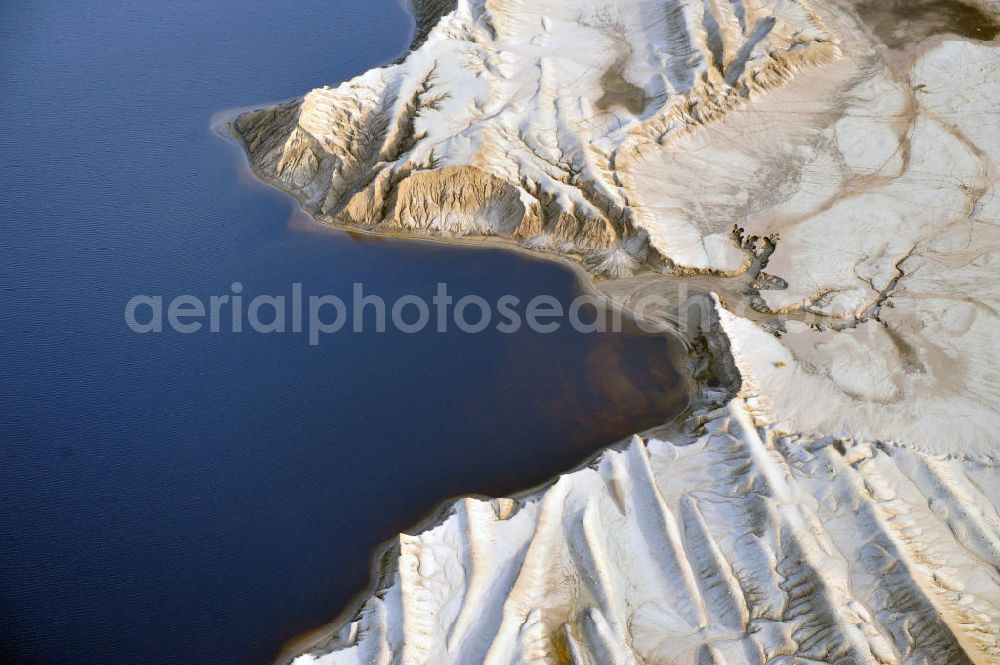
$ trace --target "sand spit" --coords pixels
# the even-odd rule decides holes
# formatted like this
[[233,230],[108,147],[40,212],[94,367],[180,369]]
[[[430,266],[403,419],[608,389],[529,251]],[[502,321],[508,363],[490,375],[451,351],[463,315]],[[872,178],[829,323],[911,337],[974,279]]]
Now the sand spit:
[[997,3],[928,2],[922,15],[896,3],[771,0],[462,0],[422,6],[414,50],[400,62],[293,101],[243,113],[232,124],[258,176],[293,194],[321,222],[374,232],[452,239],[490,238],[577,261],[614,304],[636,310],[653,295],[659,304],[637,314],[680,327],[702,362],[694,374],[702,386],[691,418],[626,441],[532,495],[510,499],[462,500],[386,551],[371,598],[294,662],[307,663],[845,664],[1000,663],[1000,303],[995,285],[1000,277],[1000,59]]

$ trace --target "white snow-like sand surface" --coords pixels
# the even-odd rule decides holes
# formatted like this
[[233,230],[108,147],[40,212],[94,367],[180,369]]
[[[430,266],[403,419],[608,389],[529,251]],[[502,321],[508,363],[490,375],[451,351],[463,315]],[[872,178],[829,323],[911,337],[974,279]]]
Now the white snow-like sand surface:
[[[284,104],[243,113],[232,125],[259,176],[294,195],[319,222],[380,232],[432,237],[494,238],[577,260],[610,299],[665,324],[678,324],[699,303],[703,320],[680,329],[692,346],[701,387],[686,421],[637,436],[529,496],[489,501],[465,499],[416,535],[401,535],[367,602],[294,663],[814,665],[1000,663],[1000,289],[1000,46],[937,28],[905,47],[888,48],[848,5],[828,0],[460,0],[440,16],[421,44],[402,61]],[[986,18],[1000,11],[992,1],[977,6]]]

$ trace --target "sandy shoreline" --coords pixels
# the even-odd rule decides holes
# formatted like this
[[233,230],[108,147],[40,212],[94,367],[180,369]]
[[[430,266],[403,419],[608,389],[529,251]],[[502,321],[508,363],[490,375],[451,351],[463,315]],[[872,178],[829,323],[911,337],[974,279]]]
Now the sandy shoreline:
[[[295,639],[281,658],[335,664],[414,653],[462,664],[465,651],[506,664],[516,654],[573,654],[582,662],[660,662],[659,643],[674,640],[689,662],[743,662],[751,651],[773,659],[793,653],[824,662],[904,662],[931,653],[961,662],[999,651],[1000,586],[990,582],[989,561],[1000,566],[1000,499],[990,488],[998,423],[995,270],[989,259],[997,244],[999,133],[980,120],[995,115],[998,82],[995,43],[934,35],[904,53],[889,48],[843,3],[820,7],[789,1],[773,16],[762,6],[753,31],[744,6],[708,3],[654,34],[640,3],[621,0],[617,19],[580,0],[580,14],[549,2],[545,14],[463,5],[414,57],[275,108],[228,116],[226,124],[255,177],[338,220],[310,216],[318,224],[361,234],[423,240],[513,250],[570,267],[583,290],[636,320],[631,304],[644,295],[668,296],[683,279],[710,308],[710,319],[683,337],[670,326],[691,293],[676,294],[653,316],[661,332],[679,338],[691,353],[691,401],[682,423],[598,452],[588,463],[507,503],[502,498],[447,502],[409,533],[382,545],[368,591],[327,627]],[[645,81],[642,103],[596,110],[558,79],[581,58],[591,95],[603,100],[604,71]],[[657,42],[659,61],[636,55],[625,25]],[[680,66],[669,58],[678,44],[699,54]],[[561,255],[530,251],[514,238],[559,248]],[[592,53],[570,47],[585,38],[605,46]],[[645,543],[638,550],[618,551],[617,537]],[[709,37],[692,43],[689,22]],[[977,580],[975,593],[953,574]],[[636,627],[634,613],[655,605]]]
[[593,296],[605,304],[609,311],[625,315],[637,323],[641,322],[646,332],[667,335],[688,348],[689,344],[687,339],[666,322],[641,316],[633,309],[614,300],[596,285],[602,282],[582,264],[582,259],[554,252],[544,252],[527,248],[515,241],[507,238],[486,236],[460,236],[448,238],[385,230],[371,230],[319,219],[308,211],[297,196],[255,169],[247,157],[246,147],[232,124],[236,117],[248,111],[258,110],[263,107],[255,105],[226,109],[213,114],[211,126],[213,133],[236,146],[241,157],[240,164],[256,181],[265,185],[271,190],[288,196],[296,205],[297,211],[321,228],[337,230],[347,234],[422,243],[432,243],[475,248],[479,247],[509,251],[537,261],[545,261],[559,264],[573,272],[583,293]]
[[[680,347],[690,351],[690,341],[664,320],[639,317],[633,309],[620,303],[598,288],[594,276],[579,261],[567,256],[528,249],[511,240],[495,237],[468,237],[442,238],[367,230],[318,220],[304,208],[297,196],[255,170],[247,156],[247,151],[233,125],[234,119],[243,113],[262,108],[265,104],[235,107],[215,112],[211,118],[210,129],[217,136],[236,148],[241,170],[251,177],[246,181],[260,183],[269,190],[288,197],[296,205],[296,211],[319,227],[346,233],[413,242],[428,242],[465,247],[496,249],[516,253],[534,260],[556,263],[573,272],[580,291],[599,300],[608,311],[627,317],[643,327],[645,333],[662,335],[676,341]],[[296,657],[328,642],[358,613],[366,600],[385,585],[394,565],[389,563],[398,552],[398,537],[392,537],[375,548],[371,556],[370,583],[349,602],[338,616],[326,624],[292,638],[274,660],[274,665],[289,665]],[[595,450],[585,461],[536,486],[504,497],[519,502],[538,498],[562,476],[590,466],[608,451],[628,445],[627,440]],[[484,495],[464,494],[444,499],[424,518],[403,532],[411,534],[423,532],[441,524],[453,511],[457,501],[468,498],[490,501],[496,499]],[[651,431],[663,431],[681,423],[688,418],[693,408],[702,401],[700,395],[701,387],[691,381],[687,383],[688,405],[673,418],[654,427]]]

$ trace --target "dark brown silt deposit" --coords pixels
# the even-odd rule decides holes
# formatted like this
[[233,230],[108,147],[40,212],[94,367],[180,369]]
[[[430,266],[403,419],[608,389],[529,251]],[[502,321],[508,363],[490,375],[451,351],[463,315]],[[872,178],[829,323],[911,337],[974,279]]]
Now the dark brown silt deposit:
[[981,41],[993,41],[1000,32],[1000,24],[996,16],[992,16],[976,5],[954,0],[867,0],[854,5],[860,17],[887,46],[894,49],[902,49],[917,43],[931,36],[941,34],[952,34]]

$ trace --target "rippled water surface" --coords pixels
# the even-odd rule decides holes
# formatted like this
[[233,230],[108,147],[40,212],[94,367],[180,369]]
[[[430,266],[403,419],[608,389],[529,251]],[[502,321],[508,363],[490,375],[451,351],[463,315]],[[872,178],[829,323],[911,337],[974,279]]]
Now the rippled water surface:
[[267,663],[287,640],[332,618],[368,581],[369,556],[380,542],[414,522],[448,496],[469,492],[505,494],[531,486],[582,460],[601,445],[674,414],[684,403],[665,340],[633,331],[617,335],[552,334],[338,334],[314,349],[299,335],[135,335],[123,325],[123,304],[134,294],[223,294],[236,279],[251,293],[284,293],[297,281],[312,293],[350,294],[353,281],[389,299],[411,292],[431,296],[438,282],[448,282],[454,296],[551,293],[568,302],[580,288],[565,268],[504,251],[360,238],[295,222],[289,199],[246,178],[235,149],[208,131],[211,117],[220,109],[295,96],[320,83],[335,83],[398,55],[409,39],[410,20],[394,0],[305,0],[286,10],[270,0],[176,0],[171,3],[40,1],[0,3],[0,334],[0,662],[60,664]]

